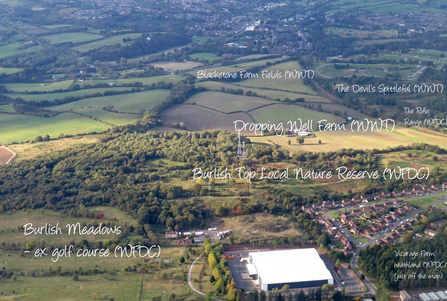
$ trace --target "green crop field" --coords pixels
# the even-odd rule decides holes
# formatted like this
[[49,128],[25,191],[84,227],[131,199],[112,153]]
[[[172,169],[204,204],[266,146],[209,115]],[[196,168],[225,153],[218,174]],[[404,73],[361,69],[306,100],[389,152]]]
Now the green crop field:
[[21,98],[28,101],[39,101],[46,100],[51,101],[55,99],[59,99],[60,100],[66,97],[74,97],[94,94],[97,93],[102,93],[106,91],[130,91],[133,87],[112,87],[108,88],[95,88],[79,90],[57,93],[32,94],[8,93],[2,94],[14,98]]
[[259,107],[274,103],[273,101],[257,97],[235,95],[227,93],[215,92],[204,92],[194,95],[186,102],[190,104],[195,104],[206,107],[225,113],[240,112],[240,111],[244,112],[252,110]]
[[[299,117],[304,123],[308,123],[308,119],[312,121],[312,129],[316,129],[318,125],[318,121],[326,118],[327,122],[340,124],[346,122],[342,118],[334,115],[316,111],[299,106],[295,105],[274,104],[270,106],[257,109],[250,112],[250,114],[256,122],[261,123],[269,122],[272,123],[276,123],[283,122],[286,128],[288,127],[287,121],[296,121]],[[299,124],[297,121],[297,125],[299,128]]]
[[0,141],[3,143],[8,144],[12,142],[21,142],[35,139],[39,135],[43,137],[44,135],[48,134],[52,137],[57,137],[62,133],[66,135],[71,135],[95,132],[101,132],[110,128],[110,126],[76,114],[68,113],[64,113],[48,118],[26,115],[0,114],[0,128],[7,128],[7,131],[0,131]]
[[73,80],[68,80],[64,81],[51,83],[22,83],[4,84],[5,87],[10,91],[24,92],[27,91],[52,91],[62,89],[69,89],[73,82]]
[[304,98],[306,102],[322,102],[320,103],[330,102],[330,100],[320,96],[316,95],[312,95],[290,92],[274,90],[257,88],[250,88],[236,84],[232,84],[228,83],[213,81],[203,81],[196,84],[197,87],[205,87],[211,90],[218,90],[220,91],[222,87],[227,90],[236,90],[240,89],[244,91],[244,92],[251,91],[262,97],[264,96],[269,99],[276,100],[278,99],[283,100],[287,98],[294,100],[298,98]]
[[249,87],[262,88],[266,88],[286,91],[295,92],[306,93],[316,95],[316,92],[309,87],[304,85],[302,78],[285,78],[285,71],[292,71],[296,70],[301,71],[302,69],[297,62],[291,61],[272,66],[265,70],[272,71],[274,75],[278,70],[278,73],[282,74],[282,78],[262,78],[261,74],[258,78],[253,78],[242,81],[238,84]]
[[[161,103],[166,99],[170,92],[169,90],[150,90],[141,92],[115,95],[83,99],[78,101],[56,106],[50,107],[47,109],[58,111],[66,111],[73,110],[80,113],[90,115],[90,112],[96,111],[108,113],[102,110],[105,106],[113,106],[112,110],[122,112],[138,113],[141,110],[147,110],[152,108]],[[133,116],[131,120],[139,118],[137,116]],[[125,114],[116,114],[119,115],[127,115]]]
[[99,39],[103,38],[102,37],[101,35],[92,34],[83,32],[77,32],[73,33],[63,33],[51,35],[47,35],[40,37],[52,43],[56,43],[73,42],[73,43],[84,42]]
[[190,55],[190,56],[192,59],[196,58],[206,60],[212,61],[218,58],[218,56],[216,54],[212,53],[195,53]]
[[23,49],[18,49],[18,48],[23,46],[26,45],[19,42],[15,42],[17,43],[14,43],[3,46],[0,47],[0,58],[8,57],[9,56],[23,52],[28,52],[37,51],[41,49],[43,48],[40,46],[34,46],[29,48]]
[[0,66],[0,74],[6,73],[7,74],[11,74],[19,72],[23,70],[24,69],[18,68],[1,68]]
[[84,52],[98,48],[108,45],[113,45],[117,43],[122,44],[120,45],[124,45],[127,44],[123,42],[123,38],[129,38],[129,37],[133,39],[141,36],[141,34],[139,33],[135,33],[133,34],[125,34],[114,36],[97,41],[89,43],[72,48],[73,49],[77,51]]

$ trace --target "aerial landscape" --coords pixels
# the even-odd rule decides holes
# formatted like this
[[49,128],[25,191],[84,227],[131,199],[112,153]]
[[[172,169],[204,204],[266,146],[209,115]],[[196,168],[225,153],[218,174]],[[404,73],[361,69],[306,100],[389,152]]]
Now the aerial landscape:
[[0,0],[0,301],[56,300],[159,301],[163,300],[334,301],[447,301],[447,120],[447,0],[277,0],[165,0]]

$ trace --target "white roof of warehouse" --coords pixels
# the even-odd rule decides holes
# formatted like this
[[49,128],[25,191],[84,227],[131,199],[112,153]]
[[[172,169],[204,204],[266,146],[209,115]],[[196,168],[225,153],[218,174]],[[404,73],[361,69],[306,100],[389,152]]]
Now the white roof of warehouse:
[[310,248],[305,249],[299,249],[275,251],[257,252],[249,253],[250,258],[252,258],[252,262],[255,266],[259,276],[263,284],[287,283],[292,282],[297,282],[321,280],[333,279],[331,274],[320,257],[316,249]]

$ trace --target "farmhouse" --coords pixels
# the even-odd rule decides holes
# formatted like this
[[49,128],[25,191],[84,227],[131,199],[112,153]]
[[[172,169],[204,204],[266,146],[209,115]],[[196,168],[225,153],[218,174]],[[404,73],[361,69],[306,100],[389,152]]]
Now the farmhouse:
[[246,264],[250,274],[254,276],[262,290],[271,290],[274,288],[281,288],[285,285],[289,285],[291,289],[295,288],[318,287],[327,284],[333,284],[333,279],[331,274],[320,257],[316,249],[310,248],[305,249],[297,249],[276,251],[256,252],[249,253],[249,260],[250,264]]

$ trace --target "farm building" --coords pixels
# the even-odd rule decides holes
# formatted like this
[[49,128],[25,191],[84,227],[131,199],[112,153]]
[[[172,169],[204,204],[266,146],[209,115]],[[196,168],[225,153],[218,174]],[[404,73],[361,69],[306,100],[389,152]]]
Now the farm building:
[[299,249],[275,251],[257,252],[249,253],[249,264],[247,264],[247,269],[250,275],[257,279],[262,290],[271,290],[274,288],[282,288],[285,284],[292,288],[319,287],[325,284],[333,284],[333,278],[316,250],[312,248],[306,249]]

